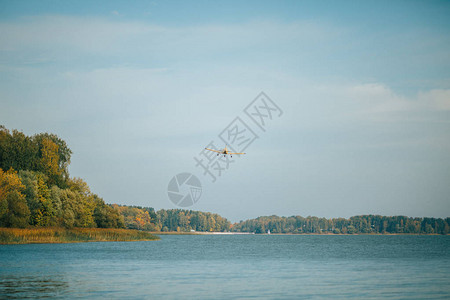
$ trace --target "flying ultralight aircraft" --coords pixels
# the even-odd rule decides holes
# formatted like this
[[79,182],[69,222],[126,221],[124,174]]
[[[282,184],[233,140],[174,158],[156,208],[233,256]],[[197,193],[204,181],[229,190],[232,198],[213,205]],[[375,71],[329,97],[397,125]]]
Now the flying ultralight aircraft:
[[204,149],[215,152],[219,153],[217,155],[217,156],[221,154],[225,155],[223,156],[225,157],[226,155],[230,155],[232,158],[232,155],[236,155],[247,154],[245,153],[237,153],[229,152],[229,151],[226,146],[224,149],[218,150],[217,150],[206,148]]

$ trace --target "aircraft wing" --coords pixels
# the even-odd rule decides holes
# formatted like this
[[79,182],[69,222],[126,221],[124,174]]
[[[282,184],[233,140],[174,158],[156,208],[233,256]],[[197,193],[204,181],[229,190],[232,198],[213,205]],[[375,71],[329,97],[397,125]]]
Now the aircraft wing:
[[231,152],[227,153],[228,154],[234,155],[247,154],[245,153],[229,153]]
[[222,152],[217,150],[206,148],[205,149],[207,150],[219,153],[223,153]]

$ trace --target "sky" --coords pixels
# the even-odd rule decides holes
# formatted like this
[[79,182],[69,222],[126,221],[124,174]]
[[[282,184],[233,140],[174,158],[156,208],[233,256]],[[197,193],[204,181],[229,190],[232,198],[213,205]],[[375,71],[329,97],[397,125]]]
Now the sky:
[[[185,172],[195,175],[202,184],[201,198],[188,209],[218,213],[233,222],[263,215],[337,217],[369,214],[444,217],[450,216],[450,35],[450,1],[48,1],[0,1],[0,124],[30,135],[42,132],[53,132],[66,141],[73,152],[69,169],[71,176],[83,178],[93,191],[109,203],[148,206],[158,209],[179,208],[168,199],[168,184],[175,175]],[[214,181],[195,161],[212,140],[219,149],[225,145],[219,136],[237,116],[258,136],[245,150],[246,155],[235,159]],[[283,111],[266,120],[264,132],[243,111],[262,91]]]

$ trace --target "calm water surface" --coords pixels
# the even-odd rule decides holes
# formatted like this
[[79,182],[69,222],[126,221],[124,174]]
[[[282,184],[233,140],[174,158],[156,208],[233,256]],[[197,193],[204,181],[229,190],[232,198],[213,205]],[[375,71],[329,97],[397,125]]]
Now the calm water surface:
[[63,244],[0,245],[0,298],[126,298],[149,299],[253,299],[257,298],[278,299],[352,298],[359,299],[450,299],[450,236],[310,236],[238,235],[216,236],[212,235],[178,236],[161,236],[161,241]]

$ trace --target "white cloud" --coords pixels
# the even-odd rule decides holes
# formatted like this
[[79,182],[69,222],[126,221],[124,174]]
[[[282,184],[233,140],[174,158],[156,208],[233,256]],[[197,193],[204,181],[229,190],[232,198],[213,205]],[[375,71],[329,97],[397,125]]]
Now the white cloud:
[[417,97],[419,102],[424,106],[430,109],[441,111],[450,111],[450,89],[434,89],[429,91],[424,92],[420,92]]
[[342,88],[341,92],[341,96],[346,97],[360,107],[359,112],[367,114],[379,115],[393,113],[424,112],[443,111],[450,110],[450,89],[434,89],[427,91],[421,91],[416,95],[411,97],[407,97],[397,93],[385,84],[374,83],[368,84],[360,84],[352,85]]
[[375,113],[381,113],[402,111],[411,109],[413,106],[412,102],[402,96],[396,94],[388,87],[379,83],[372,83],[370,84],[359,84],[347,87],[344,91],[350,99],[361,105],[366,112]]

